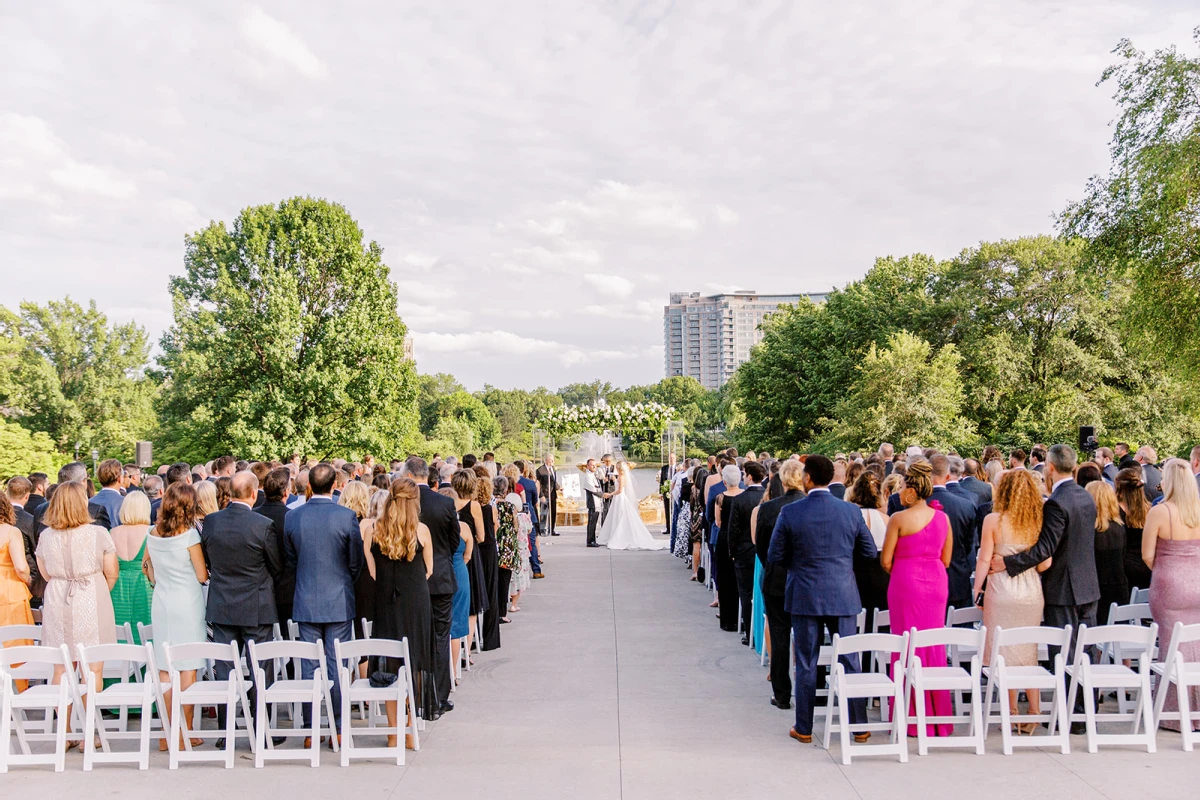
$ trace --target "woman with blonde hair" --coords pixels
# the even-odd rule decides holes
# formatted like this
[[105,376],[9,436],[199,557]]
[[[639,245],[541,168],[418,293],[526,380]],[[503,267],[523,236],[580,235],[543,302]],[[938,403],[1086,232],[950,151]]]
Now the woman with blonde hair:
[[[425,720],[436,719],[440,714],[433,671],[435,663],[432,630],[432,613],[427,581],[433,572],[433,549],[428,528],[419,522],[420,506],[419,488],[411,478],[401,477],[391,484],[384,507],[373,531],[372,553],[376,574],[376,615],[373,635],[382,639],[407,640],[417,708],[408,710],[409,725],[414,723],[413,715],[418,714]],[[390,727],[397,726],[398,704],[390,702],[385,705]],[[398,666],[385,660],[380,667],[386,672],[398,672]],[[395,737],[389,737],[389,745],[396,745]]]
[[[1149,602],[1153,618],[1159,626],[1161,644],[1166,644],[1176,623],[1187,625],[1200,623],[1200,538],[1200,492],[1188,463],[1182,459],[1172,458],[1165,463],[1162,474],[1163,500],[1147,513],[1142,548],[1145,564],[1152,569]],[[1186,662],[1200,662],[1200,643],[1193,642],[1179,647]],[[1178,712],[1178,703],[1175,687],[1170,686],[1163,711]],[[1189,697],[1189,707],[1194,713],[1200,706],[1200,689],[1192,688]],[[1160,727],[1180,730],[1178,721],[1164,721]]]
[[1000,459],[991,459],[985,463],[984,468],[986,479],[993,487],[993,491],[998,487],[1000,479],[1005,471],[1003,463]]
[[127,493],[121,504],[119,514],[120,525],[110,531],[115,546],[119,569],[118,578],[111,591],[116,624],[129,623],[136,644],[142,644],[137,623],[152,624],[151,610],[153,589],[142,568],[148,536],[150,531],[150,503],[145,493],[134,491]]
[[1125,526],[1121,521],[1119,504],[1114,490],[1105,481],[1097,479],[1087,483],[1085,487],[1095,502],[1097,510],[1095,528],[1095,550],[1096,566],[1101,596],[1097,615],[1099,624],[1108,624],[1109,613],[1114,602],[1119,605],[1128,602],[1130,593],[1124,567],[1126,540]]
[[[57,647],[66,644],[74,658],[78,645],[115,644],[115,618],[110,592],[118,577],[119,571],[114,543],[109,532],[102,527],[94,524],[88,512],[87,491],[83,482],[69,482],[58,485],[43,517],[43,522],[47,527],[39,536],[36,553],[37,565],[47,583],[43,597],[42,646]],[[103,663],[92,663],[97,688],[102,686]],[[60,684],[66,669],[56,665],[51,683]]]
[[[1039,574],[1051,566],[1052,558],[1037,564],[1036,571],[1028,570],[1014,577],[1004,572],[988,574],[993,555],[1006,556],[1024,552],[1035,544],[1042,528],[1043,502],[1037,473],[1023,469],[1014,469],[1004,473],[996,490],[992,512],[984,518],[975,573],[974,597],[979,598],[985,578],[987,583],[983,606],[983,621],[988,633],[982,658],[984,666],[989,664],[993,645],[994,632],[998,626],[1006,629],[1041,625],[1044,600]],[[1033,666],[1037,664],[1037,645],[1017,645],[1005,648],[1002,654],[1007,666]],[[1039,693],[1031,692],[1029,696],[1029,714],[1041,714]],[[1018,714],[1018,690],[1008,692],[1011,713]],[[1016,733],[1032,735],[1037,724],[1014,725]]]
[[209,514],[216,513],[219,509],[216,485],[213,481],[203,480],[193,485],[194,492],[196,497],[196,514],[195,519],[197,530],[202,531],[204,518]]
[[[338,500],[338,504],[354,511],[358,520],[363,544],[366,568],[361,571],[354,584],[355,600],[355,616],[353,623],[356,638],[363,639],[366,633],[363,627],[363,619],[373,623],[375,602],[375,569],[371,552],[372,536],[376,521],[369,513],[371,503],[370,491],[365,483],[355,480],[347,482]],[[360,670],[365,668],[365,660],[360,663]]]

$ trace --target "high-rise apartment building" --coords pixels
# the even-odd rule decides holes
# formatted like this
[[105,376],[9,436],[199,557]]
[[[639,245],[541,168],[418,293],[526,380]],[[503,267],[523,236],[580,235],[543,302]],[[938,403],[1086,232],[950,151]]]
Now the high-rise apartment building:
[[692,376],[709,389],[719,388],[731,378],[739,365],[749,359],[751,347],[762,339],[762,333],[759,327],[764,319],[784,304],[795,305],[803,296],[816,303],[823,302],[827,295],[822,293],[779,295],[760,294],[754,291],[737,291],[732,293],[704,296],[699,293],[671,293],[669,305],[664,308],[664,356],[666,376]]

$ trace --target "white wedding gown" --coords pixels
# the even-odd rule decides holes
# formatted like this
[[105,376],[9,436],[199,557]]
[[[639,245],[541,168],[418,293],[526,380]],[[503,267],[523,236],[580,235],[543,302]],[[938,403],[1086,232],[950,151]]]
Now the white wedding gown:
[[668,542],[655,540],[641,519],[634,499],[631,493],[632,479],[628,469],[623,469],[621,475],[621,491],[613,497],[607,516],[598,533],[597,542],[611,550],[660,550],[668,547]]

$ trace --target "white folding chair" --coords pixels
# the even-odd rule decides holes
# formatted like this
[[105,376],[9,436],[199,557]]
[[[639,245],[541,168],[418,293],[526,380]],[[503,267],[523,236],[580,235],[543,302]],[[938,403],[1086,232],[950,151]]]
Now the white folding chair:
[[[53,764],[55,772],[64,772],[67,736],[72,726],[67,710],[77,693],[71,687],[75,680],[71,657],[65,644],[57,648],[33,645],[0,648],[0,674],[4,675],[3,707],[0,711],[0,773],[7,773],[9,765]],[[65,672],[58,686],[47,683],[32,685],[19,693],[15,689],[14,664],[38,668],[38,674],[61,666]],[[29,730],[26,714],[30,710],[42,710],[48,724],[40,733]],[[53,741],[55,745],[52,754],[32,753],[29,742]],[[15,731],[21,753],[11,753],[10,735]],[[49,732],[49,723],[57,715],[57,723],[53,732]]]
[[[1147,603],[1119,605],[1115,602],[1110,606],[1108,624],[1126,624],[1146,627],[1153,623],[1153,616]],[[1111,641],[1104,644],[1100,651],[1098,663],[1111,663],[1120,664],[1138,658],[1144,651],[1131,642]],[[1135,707],[1134,701],[1130,700],[1126,691],[1119,689],[1116,693],[1119,711],[1124,714],[1131,713]]]
[[138,637],[142,643],[153,642],[154,640],[154,636],[153,625],[149,625],[139,621],[137,624]]
[[[1090,628],[1085,624],[1080,626],[1076,639],[1076,648],[1072,665],[1066,669],[1072,678],[1066,707],[1073,710],[1077,691],[1082,690],[1089,753],[1096,753],[1099,744],[1146,746],[1149,753],[1155,752],[1156,744],[1150,678],[1150,668],[1157,639],[1157,625],[1152,623],[1149,628],[1131,625],[1109,625]],[[1128,643],[1140,648],[1137,671],[1120,662],[1109,664],[1092,664],[1086,648],[1118,642]],[[1128,690],[1136,690],[1138,694],[1137,707],[1133,713],[1097,714],[1095,689],[1116,689],[1121,696]],[[1099,734],[1096,725],[1098,721],[1131,721],[1131,732],[1126,734]],[[1079,715],[1072,714],[1072,721],[1079,721]],[[1143,733],[1138,733],[1139,725],[1144,725]]]
[[1133,587],[1131,591],[1130,603],[1131,605],[1142,604],[1148,604],[1150,591],[1149,588],[1145,588]]
[[[222,644],[204,642],[164,646],[171,686],[169,740],[169,769],[177,769],[180,762],[223,762],[227,769],[233,768],[236,737],[243,734],[254,748],[250,708],[243,679],[238,668],[239,655],[236,643]],[[180,749],[183,707],[191,705],[196,707],[224,705],[226,713],[225,729],[205,730],[195,725],[184,738]],[[228,663],[232,666],[227,680],[199,679],[202,671],[215,676],[215,669],[197,670],[197,680],[185,690],[181,689],[181,673],[193,669],[187,664],[203,660],[210,666],[218,661]],[[226,741],[224,749],[215,751],[194,751],[190,741],[191,737],[205,740],[222,738]],[[237,723],[239,706],[244,716],[245,728],[239,729]]]
[[[1174,627],[1166,655],[1161,664],[1152,664],[1151,668],[1158,676],[1158,684],[1154,710],[1154,724],[1156,729],[1163,720],[1177,720],[1180,724],[1183,750],[1191,752],[1200,738],[1200,734],[1192,730],[1192,725],[1200,711],[1191,707],[1189,694],[1192,688],[1200,687],[1200,662],[1185,661],[1181,645],[1200,642],[1200,624],[1185,625],[1178,621]],[[1167,693],[1171,686],[1175,687],[1179,711],[1171,712],[1163,710]]]
[[[977,755],[984,754],[985,736],[981,695],[981,654],[986,640],[986,627],[978,630],[967,628],[947,628],[918,631],[914,629],[909,632],[908,682],[914,693],[913,701],[917,724],[918,755],[926,756],[930,747],[943,748],[963,747],[974,748]],[[928,716],[925,711],[925,695],[928,691],[954,691],[961,697],[964,691],[971,696],[969,711],[963,716],[961,704],[955,706],[956,713],[950,716]],[[956,663],[929,665],[923,664],[917,652],[921,648],[938,647],[940,653],[955,645],[973,651],[968,670]],[[931,737],[927,735],[926,724],[968,724],[968,735]]]
[[[84,737],[84,771],[91,771],[94,763],[136,763],[141,771],[149,768],[150,738],[160,739],[167,734],[166,725],[161,724],[152,732],[156,708],[165,709],[164,692],[171,685],[160,683],[151,645],[124,644],[78,646],[80,673],[84,678],[88,700],[85,714]],[[89,665],[102,662],[124,664],[127,669],[146,670],[145,681],[122,680],[106,687],[98,685]],[[138,740],[138,750],[134,752],[110,751],[110,740]],[[116,728],[109,730],[99,714],[99,710],[115,708],[120,712]],[[128,708],[139,709],[141,717],[139,731],[128,731]],[[98,734],[104,752],[96,753],[95,738]]]
[[[1011,755],[1014,746],[1039,747],[1059,745],[1063,754],[1068,754],[1070,749],[1064,652],[1069,651],[1071,627],[1060,628],[1046,627],[1021,627],[1006,630],[999,626],[995,629],[989,666],[983,668],[987,681],[984,697],[985,717],[985,733],[992,722],[1000,721],[1004,755]],[[1052,672],[1039,664],[1031,666],[1007,666],[1000,649],[1018,645],[1058,646],[1060,650],[1055,656]],[[1024,690],[1030,694],[1047,690],[1052,692],[1051,713],[1015,715],[1010,712],[1007,693],[1009,689]],[[1048,722],[1047,735],[1017,738],[1012,735],[1011,726],[1014,719],[1024,722]],[[992,704],[999,701],[999,718],[991,713]]]
[[[820,646],[818,654],[817,667],[831,668],[834,662],[832,644]],[[865,633],[866,611],[864,607],[856,617],[856,635],[861,635]],[[830,673],[827,674],[825,687],[817,686],[816,697],[828,697],[831,680]],[[795,647],[793,634],[790,651],[792,657],[790,665],[793,680],[795,680]]]
[[[312,767],[319,767],[321,735],[327,730],[332,739],[334,750],[338,751],[337,734],[333,724],[335,717],[331,698],[322,641],[310,643],[297,641],[281,642],[248,643],[248,662],[255,675],[257,702],[255,726],[255,767],[262,768],[266,760],[308,760]],[[298,677],[277,681],[269,687],[265,686],[265,664],[279,658],[288,659],[312,660],[316,662],[313,677],[307,680]],[[267,705],[311,703],[311,723],[308,729],[294,727],[299,720],[293,718],[291,728],[274,727]],[[288,737],[305,736],[311,739],[309,749],[277,750],[271,740],[277,736]],[[321,723],[322,707],[327,709],[330,726],[326,730]]]
[[[830,682],[830,696],[826,706],[823,746],[828,751],[835,718],[837,715],[843,765],[849,765],[854,755],[898,755],[901,762],[908,761],[906,731],[904,730],[906,693],[904,680],[908,645],[908,634],[861,634],[843,638],[835,634],[832,643],[833,664]],[[896,704],[892,722],[851,724],[849,717],[849,702],[853,699],[867,699],[878,697],[885,703],[890,700]],[[898,654],[893,679],[886,674],[871,672],[848,673],[839,658],[846,655],[859,654],[861,664],[863,655],[872,653]],[[875,730],[890,730],[890,741],[886,744],[866,744],[850,745],[852,728],[855,734]]]
[[[411,674],[407,640],[400,641],[365,638],[357,641],[345,643],[335,640],[335,650],[342,690],[341,695],[342,714],[341,718],[342,736],[340,762],[342,766],[349,766],[351,759],[383,757],[395,759],[397,765],[403,766],[405,762],[405,735],[412,735],[415,750],[420,748],[416,724],[416,703]],[[368,678],[359,678],[356,673],[359,660],[364,657],[386,657],[394,660],[398,666],[397,679],[389,687],[373,687]],[[350,710],[355,701],[373,706],[378,703],[393,702],[397,704],[397,723],[395,727],[378,726],[375,714],[368,714],[368,727],[355,729],[352,724]],[[396,747],[367,747],[354,743],[355,736],[396,736]]]

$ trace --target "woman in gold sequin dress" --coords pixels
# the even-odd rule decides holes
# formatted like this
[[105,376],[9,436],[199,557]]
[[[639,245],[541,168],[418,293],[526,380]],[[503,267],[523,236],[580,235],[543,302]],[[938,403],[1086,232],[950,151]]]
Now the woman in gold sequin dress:
[[[1047,559],[1038,565],[1036,571],[1026,571],[1014,577],[1004,572],[988,575],[992,555],[1008,556],[1026,551],[1037,541],[1042,525],[1043,503],[1039,486],[1030,470],[1018,469],[1003,474],[997,489],[992,513],[987,515],[983,523],[973,595],[978,597],[986,578],[986,591],[983,608],[983,623],[987,629],[987,639],[982,656],[983,664],[989,666],[993,645],[994,632],[998,626],[1007,629],[1041,625],[1044,603],[1040,574],[1050,567],[1053,559]],[[1037,664],[1037,645],[1015,645],[1000,651],[1007,666],[1032,666]],[[1029,714],[1040,714],[1040,696],[1034,691],[1029,696]],[[1017,714],[1018,690],[1008,692],[1011,712]],[[1019,733],[1032,734],[1036,724],[1015,725]]]

